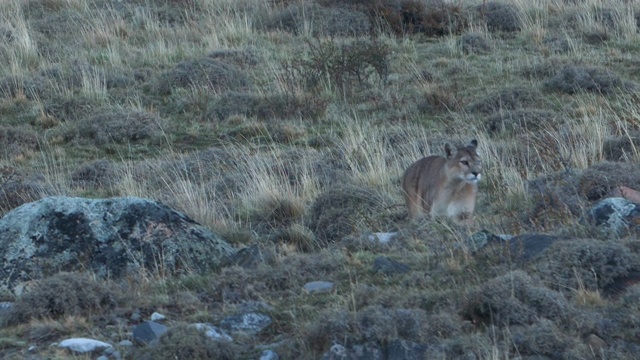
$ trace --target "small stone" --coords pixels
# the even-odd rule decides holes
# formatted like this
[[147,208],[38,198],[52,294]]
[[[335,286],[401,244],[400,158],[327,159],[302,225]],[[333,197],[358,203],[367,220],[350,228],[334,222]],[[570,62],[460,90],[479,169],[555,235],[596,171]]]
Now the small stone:
[[131,341],[127,340],[123,340],[119,342],[118,345],[122,347],[129,347],[133,346],[133,343]]
[[111,347],[113,346],[109,344],[101,341],[85,338],[72,338],[70,339],[66,339],[59,343],[58,347],[67,349],[77,353],[89,353]]
[[335,285],[331,282],[325,281],[315,281],[305,284],[303,288],[306,293],[314,293],[329,292],[333,290]]
[[108,360],[110,359],[106,356],[102,355],[97,358],[95,359],[98,360]]
[[374,233],[370,235],[369,235],[368,239],[371,241],[376,241],[382,244],[386,244],[390,242],[396,237],[398,233],[396,232],[380,232],[378,233]]
[[259,360],[279,360],[279,358],[278,354],[271,350],[264,350],[261,354]]
[[166,315],[165,317],[163,314],[156,312],[155,312],[150,316],[150,320],[156,322],[161,321],[166,319]]
[[142,318],[142,316],[139,311],[134,311],[130,317],[130,320],[133,322],[140,322]]
[[216,340],[229,341],[233,341],[232,337],[228,335],[225,331],[214,326],[210,324],[202,323],[197,323],[192,325],[197,329],[205,332],[205,334],[212,339]]
[[28,352],[35,352],[37,350],[37,346],[33,345],[32,345],[28,347]]

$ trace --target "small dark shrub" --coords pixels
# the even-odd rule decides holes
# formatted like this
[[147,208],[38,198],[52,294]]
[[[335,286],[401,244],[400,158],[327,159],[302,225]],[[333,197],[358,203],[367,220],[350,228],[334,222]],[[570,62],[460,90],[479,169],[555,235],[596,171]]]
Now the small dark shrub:
[[449,89],[438,86],[437,88],[428,92],[422,97],[417,105],[418,110],[423,113],[427,113],[448,112],[458,110],[461,108],[461,101],[458,94],[456,93],[455,89]]
[[297,199],[281,196],[271,195],[263,198],[257,201],[256,208],[252,210],[252,220],[258,223],[261,223],[270,227],[287,226],[300,219],[304,216],[305,209],[303,203]]
[[13,75],[0,79],[0,98],[10,99],[23,96],[30,100],[34,100],[35,97],[40,95],[39,87],[35,80],[22,76],[17,76]]
[[113,185],[117,180],[116,168],[112,162],[105,159],[101,159],[83,165],[73,172],[71,176],[72,183],[77,186],[95,186],[100,187]]
[[3,168],[2,171],[3,172],[0,184],[0,210],[2,213],[6,212],[26,203],[34,201],[45,197],[50,190],[50,188],[39,180],[31,178],[27,179],[23,178],[12,170],[8,173],[4,173],[7,168]]
[[519,11],[516,6],[508,3],[498,2],[491,1],[478,6],[477,9],[486,22],[488,29],[495,31],[512,32],[519,31],[522,25]]
[[540,130],[556,128],[562,120],[560,115],[552,111],[536,109],[516,109],[497,112],[491,115],[487,118],[486,125],[487,132],[493,135],[504,134],[510,134],[514,135],[521,134],[526,134]]
[[368,3],[365,7],[367,12],[371,15],[375,22],[387,27],[394,33],[398,35],[418,33],[423,33],[428,36],[442,36],[450,34],[457,34],[463,31],[467,25],[465,14],[463,14],[462,7],[458,4],[450,3],[440,0],[429,0],[425,1],[409,0],[403,0],[399,1],[391,0],[385,0]]
[[603,151],[605,159],[609,161],[624,161],[633,158],[637,158],[640,153],[640,133],[636,132],[628,136],[618,137],[606,140],[603,145]]
[[44,111],[47,115],[64,122],[68,122],[72,123],[90,116],[96,113],[104,110],[104,104],[97,99],[78,94],[69,97],[63,96],[54,96],[44,104]]
[[382,211],[385,206],[385,201],[371,189],[362,188],[354,186],[343,186],[329,189],[318,196],[311,206],[309,214],[308,226],[316,235],[317,239],[323,243],[335,242],[363,227],[366,226],[376,213]]
[[288,80],[294,90],[301,83],[310,89],[315,89],[328,78],[331,84],[338,92],[350,95],[354,89],[370,85],[371,81],[386,82],[388,73],[389,57],[391,50],[388,46],[378,41],[358,40],[345,44],[340,44],[332,40],[317,40],[307,42],[308,48],[307,53],[286,66]]
[[1,153],[3,154],[5,159],[9,159],[35,151],[39,148],[38,141],[39,141],[37,133],[31,128],[26,126],[16,126],[10,127],[0,126],[0,143]]
[[102,281],[96,281],[87,275],[78,273],[67,273],[63,272],[40,281],[33,290],[28,291],[17,299],[8,316],[9,323],[23,323],[33,319],[43,319],[47,318],[56,319],[66,316],[90,316],[112,309],[117,303],[117,288],[110,286]]
[[492,49],[492,45],[488,39],[483,35],[479,33],[468,33],[461,36],[459,41],[462,51],[466,54],[484,54],[489,53]]
[[88,142],[100,145],[110,143],[121,143],[134,142],[149,138],[155,137],[160,135],[167,122],[157,115],[141,111],[132,111],[119,110],[115,111],[103,112],[77,121],[74,127],[74,131],[70,131],[64,134],[67,141],[73,140],[83,144]]
[[202,331],[191,325],[180,325],[173,327],[160,337],[156,345],[135,349],[132,354],[132,358],[144,360],[169,360],[180,359],[203,360],[207,359],[216,360],[230,360],[237,359],[242,352],[241,348],[232,342],[215,340],[208,336]]
[[568,65],[561,69],[552,77],[545,82],[545,87],[550,90],[570,94],[574,94],[580,92],[590,92],[604,94],[610,94],[618,90],[630,90],[636,88],[636,84],[622,79],[615,73],[607,69],[596,67],[591,67]]
[[578,343],[574,340],[569,338],[563,329],[558,327],[561,323],[557,324],[552,321],[556,319],[541,319],[541,320],[529,326],[511,328],[511,336],[513,340],[513,345],[520,355],[531,355],[558,356],[564,353],[568,349],[575,348]]
[[324,352],[331,346],[334,341],[345,342],[349,339],[353,339],[356,336],[357,326],[352,312],[341,309],[328,309],[319,314],[314,321],[305,327],[304,332],[304,336],[309,347],[314,351],[320,353]]
[[278,243],[285,243],[294,246],[298,251],[305,252],[317,251],[320,247],[315,240],[315,236],[311,230],[302,225],[296,224],[292,224],[291,226],[278,230],[273,236],[274,241]]
[[205,88],[217,91],[242,90],[251,87],[251,82],[247,75],[238,68],[223,61],[208,57],[196,60],[180,62],[171,70],[162,74],[156,79],[153,87],[153,91],[161,95],[170,95],[175,88]]
[[477,321],[486,324],[492,324],[500,326],[517,325],[527,325],[541,318],[551,319],[555,321],[569,320],[571,316],[572,309],[563,295],[547,288],[523,271],[517,270],[495,278],[482,285],[477,289],[470,292],[467,296],[467,302],[463,305],[462,316],[468,320]]
[[542,94],[534,88],[517,86],[504,88],[483,97],[469,105],[469,111],[489,114],[500,111],[535,107],[542,102]]
[[603,289],[617,278],[627,275],[630,270],[638,269],[639,263],[635,255],[631,253],[629,249],[623,245],[612,241],[604,241],[588,239],[581,240],[569,240],[555,243],[547,252],[547,257],[538,263],[537,268],[549,283],[557,287],[561,290],[571,290],[580,289],[583,285],[585,289],[594,291]]

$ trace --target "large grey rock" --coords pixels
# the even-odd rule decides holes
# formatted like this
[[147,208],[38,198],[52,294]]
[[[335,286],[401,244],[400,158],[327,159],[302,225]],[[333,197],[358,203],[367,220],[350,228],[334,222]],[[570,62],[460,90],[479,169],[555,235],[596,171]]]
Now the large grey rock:
[[0,219],[0,276],[11,291],[17,282],[36,279],[62,271],[90,270],[98,275],[116,278],[143,270],[153,273],[173,274],[192,270],[202,271],[217,264],[234,253],[233,248],[211,231],[184,215],[158,202],[134,197],[103,199],[93,199],[62,197],[48,197],[35,202],[25,204],[15,209]]
[[596,226],[603,233],[613,236],[624,236],[630,232],[636,232],[640,231],[640,205],[621,197],[613,197],[602,200],[597,203],[590,209],[588,218],[591,224]]

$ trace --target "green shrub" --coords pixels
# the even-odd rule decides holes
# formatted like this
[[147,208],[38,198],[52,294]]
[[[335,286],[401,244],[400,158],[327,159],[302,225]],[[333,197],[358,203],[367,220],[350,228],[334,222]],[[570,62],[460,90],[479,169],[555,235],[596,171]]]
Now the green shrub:
[[550,78],[545,83],[545,87],[549,90],[569,94],[573,94],[581,92],[591,92],[601,94],[611,94],[618,90],[632,90],[638,87],[636,84],[625,80],[612,71],[604,68],[572,65],[566,65],[559,70]]
[[27,322],[32,319],[56,319],[68,316],[89,316],[99,314],[115,307],[118,300],[117,288],[111,286],[103,281],[98,281],[85,274],[63,272],[42,280],[31,290],[18,297],[8,316],[8,322],[14,324]]
[[30,126],[14,126],[10,127],[0,126],[0,149],[1,147],[0,153],[3,154],[5,159],[11,159],[19,156],[26,155],[38,149],[39,147],[39,138],[36,132]]
[[589,239],[571,240],[557,242],[546,253],[546,258],[538,263],[537,268],[549,283],[562,290],[575,290],[583,288],[593,291],[600,290],[613,283],[616,279],[627,275],[629,271],[639,269],[640,264],[635,254],[631,253],[630,249],[623,245],[612,241],[604,241]]
[[363,12],[356,9],[357,8],[340,6],[334,7],[323,7],[316,4],[291,5],[261,21],[261,27],[266,30],[280,30],[289,32],[298,35],[304,34],[307,29],[315,36],[342,36],[346,37],[353,36],[366,36],[370,34],[372,29],[370,18]]

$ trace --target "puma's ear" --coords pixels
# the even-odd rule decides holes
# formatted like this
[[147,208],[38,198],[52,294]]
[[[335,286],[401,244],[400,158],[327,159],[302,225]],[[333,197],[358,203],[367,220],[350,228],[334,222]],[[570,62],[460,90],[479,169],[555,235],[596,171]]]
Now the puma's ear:
[[477,147],[478,143],[476,139],[472,139],[469,144],[468,147],[474,149],[474,151]]
[[451,147],[450,144],[446,143],[445,145],[445,149],[446,157],[449,158],[453,155],[453,152]]

